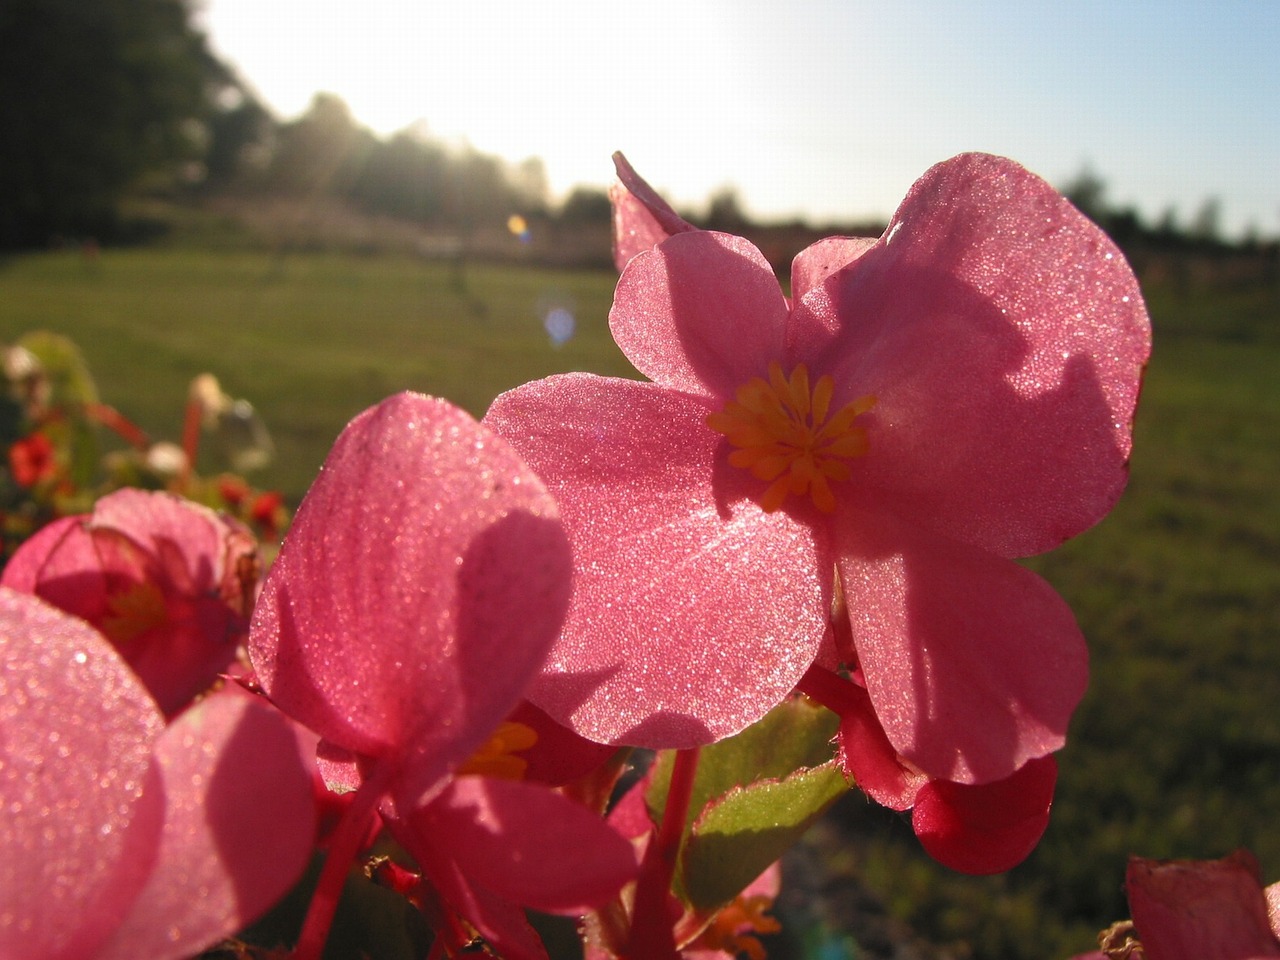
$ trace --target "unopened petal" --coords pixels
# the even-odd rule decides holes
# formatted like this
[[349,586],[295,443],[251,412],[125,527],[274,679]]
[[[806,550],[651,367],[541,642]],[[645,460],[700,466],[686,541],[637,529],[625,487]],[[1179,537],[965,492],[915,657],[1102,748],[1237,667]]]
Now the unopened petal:
[[752,377],[765,375],[769,363],[782,357],[788,312],[786,301],[769,264],[755,247],[741,237],[702,231],[674,235],[653,250],[634,257],[620,278],[610,314],[610,328],[619,347],[640,372],[658,384],[685,392],[727,398]]

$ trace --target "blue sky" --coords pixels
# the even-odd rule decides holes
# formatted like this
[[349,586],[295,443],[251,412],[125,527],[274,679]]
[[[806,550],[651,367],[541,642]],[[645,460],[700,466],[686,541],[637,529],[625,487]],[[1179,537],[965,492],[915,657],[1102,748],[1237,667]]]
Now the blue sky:
[[1211,196],[1221,201],[1224,229],[1236,235],[1251,223],[1264,237],[1280,235],[1280,7],[1276,0],[1219,0],[1215,3],[971,0],[872,3],[861,0],[646,0],[644,4],[478,0],[465,4],[418,0],[204,0],[202,22],[213,43],[282,118],[299,114],[317,89],[339,93],[361,122],[384,134],[423,119],[431,132],[515,159],[541,155],[556,191],[578,183],[607,184],[612,150],[623,149],[641,173],[676,201],[696,205],[718,186],[735,185],[753,214],[773,217],[800,214],[819,221],[889,215],[914,179],[933,163],[968,149],[1005,154],[1061,185],[1087,165],[1107,181],[1111,200],[1155,219],[1172,205],[1185,224]]

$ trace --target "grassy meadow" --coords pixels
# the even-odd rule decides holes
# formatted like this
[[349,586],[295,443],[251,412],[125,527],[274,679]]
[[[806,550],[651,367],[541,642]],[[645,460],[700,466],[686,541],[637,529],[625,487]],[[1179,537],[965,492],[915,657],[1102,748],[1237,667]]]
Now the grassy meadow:
[[[1266,880],[1280,880],[1280,469],[1280,287],[1273,280],[1226,288],[1157,286],[1148,290],[1157,343],[1139,413],[1131,487],[1113,516],[1063,549],[1030,562],[1068,598],[1091,644],[1093,679],[1063,754],[1054,817],[1042,845],[1027,863],[1004,877],[976,879],[949,874],[919,853],[905,819],[875,810],[856,793],[838,806],[831,820],[845,842],[828,857],[830,871],[852,873],[871,885],[898,915],[954,957],[1060,959],[1093,948],[1095,931],[1126,914],[1121,886],[1126,856],[1218,857],[1241,845],[1258,854]],[[143,250],[103,252],[96,260],[66,251],[0,263],[0,341],[38,328],[62,332],[79,343],[104,398],[157,437],[178,438],[188,382],[199,372],[213,371],[230,394],[252,400],[274,434],[278,460],[252,481],[299,500],[333,439],[351,416],[395,390],[412,389],[445,396],[479,416],[496,393],[527,380],[567,369],[626,375],[631,368],[610,340],[606,321],[614,279],[611,273],[432,262],[387,256]],[[554,305],[573,311],[577,333],[557,348],[542,325]],[[839,916],[817,919],[838,928]]]

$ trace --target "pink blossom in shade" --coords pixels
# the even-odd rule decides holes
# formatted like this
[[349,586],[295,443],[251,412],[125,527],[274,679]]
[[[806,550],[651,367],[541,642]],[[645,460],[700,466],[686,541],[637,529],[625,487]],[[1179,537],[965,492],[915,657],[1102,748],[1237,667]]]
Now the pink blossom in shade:
[[789,692],[814,660],[837,661],[821,644],[837,578],[847,603],[856,655],[873,708],[894,751],[933,780],[991,783],[1058,749],[1087,679],[1087,651],[1068,608],[1046,583],[1010,559],[1046,550],[1092,525],[1108,511],[1125,485],[1133,417],[1151,329],[1135,278],[1116,247],[1045,182],[1007,159],[966,154],[936,166],[917,181],[880,240],[832,239],[799,254],[788,301],[759,251],[739,236],[663,227],[641,181],[622,169],[623,182],[665,238],[626,262],[609,318],[615,340],[649,383],[571,374],[528,384],[497,398],[485,420],[512,443],[555,494],[575,549],[575,590],[567,622],[529,699],[583,735],[606,742],[681,748],[725,737],[756,720]]
[[440,787],[446,774],[480,746],[517,703],[558,631],[569,591],[570,558],[553,499],[506,442],[445,401],[403,392],[362,413],[342,432],[297,513],[254,612],[249,648],[258,679],[272,701],[332,746],[359,756],[383,770],[388,792],[412,808]]
[[264,701],[232,691],[211,695],[167,725],[150,696],[108,641],[87,624],[29,595],[0,588],[0,793],[6,800],[0,816],[0,956],[39,960],[102,960],[143,956],[163,960],[190,956],[255,919],[295,882],[310,856],[315,819],[308,776],[294,728]]
[[[629,846],[592,813],[541,785],[451,774],[485,743],[518,703],[559,630],[568,601],[571,567],[569,549],[551,496],[505,441],[445,401],[405,392],[357,416],[338,439],[294,520],[255,610],[249,647],[258,680],[275,703],[321,737],[322,771],[329,784],[356,790],[356,805],[371,797],[385,825],[415,857],[447,910],[474,925],[509,960],[546,957],[523,908],[577,912],[614,894],[636,869]],[[308,918],[298,952],[311,956],[324,927]]]
[[0,576],[1,584],[35,595],[89,622],[112,641],[169,717],[175,715],[232,663],[247,633],[249,612],[256,594],[259,563],[255,542],[243,528],[203,507],[170,494],[126,489],[102,497],[91,514],[62,518],[39,531],[19,548]]
[[1257,861],[1243,849],[1217,861],[1160,861],[1131,857],[1126,874],[1126,888],[1134,925],[1148,960],[1247,960],[1280,957],[1280,942],[1268,914],[1268,898],[1261,885]]
[[637,865],[630,844],[594,812],[539,783],[465,774],[452,778],[436,798],[388,824],[393,834],[421,866],[426,883],[445,906],[476,929],[496,955],[512,960],[546,960],[547,952],[526,918],[525,908],[568,916],[581,916],[606,902],[637,875]]
[[846,776],[874,801],[898,812],[913,809],[912,825],[924,849],[936,860],[954,870],[971,874],[992,874],[1009,870],[1029,855],[1047,827],[1056,781],[1057,764],[1052,755],[1031,760],[1006,779],[976,785],[931,778],[896,752],[883,729],[858,673],[847,679],[816,665],[801,679],[800,690],[838,714],[837,758]]

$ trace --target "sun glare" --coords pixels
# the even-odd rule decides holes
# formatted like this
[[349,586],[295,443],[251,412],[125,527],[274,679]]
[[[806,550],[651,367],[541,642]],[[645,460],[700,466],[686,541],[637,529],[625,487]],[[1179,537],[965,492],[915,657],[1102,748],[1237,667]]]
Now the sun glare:
[[[210,0],[203,17],[215,47],[232,52],[246,79],[286,118],[303,112],[317,90],[338,93],[361,123],[384,135],[420,122],[433,136],[469,142],[477,148],[516,160],[533,155],[543,157],[554,189],[562,190],[580,182],[604,184],[613,176],[608,158],[614,150],[639,147],[657,157],[690,156],[690,176],[681,182],[707,192],[720,182],[682,146],[712,123],[740,125],[747,104],[724,89],[732,59],[746,54],[712,3],[692,12],[674,0],[654,0],[640,17],[609,10],[586,0],[548,4],[489,2],[444,5],[411,0],[368,0],[357,7],[334,0]],[[671,63],[686,63],[690,77],[671,76]],[[681,109],[672,109],[674,87],[682,87]]]

